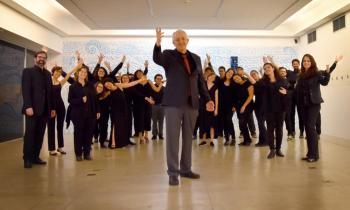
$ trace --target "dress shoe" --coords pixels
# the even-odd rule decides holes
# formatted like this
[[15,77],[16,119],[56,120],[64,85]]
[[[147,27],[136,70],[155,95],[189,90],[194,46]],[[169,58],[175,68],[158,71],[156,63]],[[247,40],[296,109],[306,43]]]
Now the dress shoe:
[[46,161],[44,161],[39,158],[36,159],[32,161],[33,164],[42,165],[46,165],[47,164]]
[[228,146],[230,143],[229,139],[228,141],[227,139],[224,144],[224,146]]
[[205,141],[201,141],[203,142],[199,143],[199,147],[200,146],[207,144],[207,142]]
[[307,162],[312,163],[313,162],[317,162],[319,160],[315,158],[309,158],[308,157]]
[[235,146],[236,144],[236,143],[235,139],[232,139],[230,145],[231,146]]
[[186,178],[195,179],[199,179],[200,177],[200,175],[195,173],[191,171],[190,172],[184,173],[180,173],[180,176]]
[[57,156],[57,152],[53,151],[51,151],[48,153],[52,156]]
[[275,150],[270,150],[270,152],[267,157],[269,159],[270,159],[274,158],[276,154]]
[[24,160],[24,168],[32,168],[32,162],[28,160]]
[[92,160],[92,157],[89,155],[85,156],[84,155],[84,160]]
[[174,186],[175,186],[179,185],[179,181],[177,176],[169,176],[169,185]]
[[284,154],[279,150],[277,150],[276,155],[279,157],[284,157]]
[[161,135],[159,135],[159,140],[164,140],[164,137]]
[[84,159],[80,156],[76,156],[76,161],[80,162],[81,161]]
[[151,140],[152,139],[153,140],[157,140],[157,137],[156,136],[152,136]]
[[214,143],[212,142],[210,142],[210,146],[213,147],[214,147]]
[[310,158],[307,157],[303,157],[302,159],[301,157],[301,160],[306,161]]

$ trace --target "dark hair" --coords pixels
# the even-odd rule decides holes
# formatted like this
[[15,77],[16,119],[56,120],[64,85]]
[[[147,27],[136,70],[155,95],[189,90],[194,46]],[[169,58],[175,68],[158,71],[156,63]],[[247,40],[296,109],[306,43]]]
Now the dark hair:
[[244,71],[243,67],[239,66],[238,66],[236,70],[238,71],[240,69]]
[[221,70],[219,69],[223,69],[225,72],[226,68],[223,66],[221,66],[217,69]]
[[[305,54],[302,59],[302,63],[299,76],[302,78],[310,78],[318,74],[318,68],[316,63],[315,60],[312,55],[308,54]],[[308,57],[310,59],[311,65],[309,69],[307,71],[305,68],[303,64],[305,57]]]
[[[273,64],[271,63],[265,63],[263,66],[263,68],[266,68],[264,67],[268,65],[270,66],[274,69],[273,71],[276,81],[280,80],[281,78],[281,76],[280,76],[278,68]],[[270,79],[265,73],[262,78],[264,81],[269,82],[270,82]]]
[[256,70],[251,70],[250,73],[254,72],[258,74],[260,73]]
[[51,70],[52,75],[57,71],[62,71],[62,67],[58,66],[54,66]]
[[294,62],[298,62],[300,65],[300,63],[299,59],[293,59],[292,61],[292,65]]
[[120,81],[122,84],[122,80],[125,76],[126,77],[129,79],[130,82],[130,78],[128,74],[123,74],[122,76],[121,74]]
[[213,68],[209,66],[205,68],[205,71],[209,70],[213,72],[215,71],[212,69]]
[[225,81],[227,78],[227,74],[229,71],[233,71],[233,74],[231,80],[230,78],[230,83],[232,83],[233,79],[234,74],[235,76],[235,70],[233,68],[229,68],[226,70],[225,77]]
[[97,80],[99,80],[98,73],[99,70],[102,69],[104,71],[105,75],[102,79],[104,79],[108,74],[107,70],[103,67],[99,67],[97,71],[94,71],[93,77]]
[[134,78],[135,80],[140,79],[136,77],[138,76],[136,76],[138,72],[142,72],[142,73],[144,72],[140,69],[139,69],[135,71],[134,74]]
[[37,52],[36,52],[34,56],[35,58],[40,54],[45,54],[46,58],[48,57],[47,54],[48,53],[42,50]]
[[114,83],[114,80],[111,78],[109,77],[107,77],[102,80],[103,85],[108,82]]
[[157,74],[154,76],[154,80],[156,80],[156,79],[159,75],[163,80],[163,75],[159,74]]
[[278,69],[279,71],[283,69],[287,70],[286,71],[288,70],[284,67],[279,67]]

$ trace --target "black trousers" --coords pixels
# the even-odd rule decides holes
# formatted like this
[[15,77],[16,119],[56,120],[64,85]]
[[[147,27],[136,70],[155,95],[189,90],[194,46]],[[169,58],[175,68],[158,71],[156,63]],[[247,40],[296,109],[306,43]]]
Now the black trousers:
[[96,119],[94,118],[82,118],[78,119],[73,119],[74,131],[74,146],[75,154],[76,156],[80,156],[84,154],[84,156],[88,156],[90,155],[91,145]]
[[49,151],[53,151],[56,149],[55,140],[55,126],[57,120],[57,136],[58,148],[60,148],[64,147],[64,143],[63,132],[64,122],[66,111],[64,106],[59,106],[57,107],[56,108],[56,117],[48,119],[48,147]]
[[231,135],[232,139],[235,139],[235,132],[233,123],[232,119],[233,115],[233,113],[231,109],[227,109],[225,110],[222,111],[223,124],[222,122],[224,134],[225,138],[229,138]]
[[165,115],[164,113],[164,109],[160,104],[158,105],[153,105],[152,108],[152,135],[155,136],[159,136],[163,137],[163,127]]
[[259,133],[259,141],[258,143],[262,144],[266,144],[268,143],[267,138],[267,131],[265,123],[266,121],[265,117],[262,111],[261,111],[257,109],[254,110],[258,125]]
[[256,134],[256,129],[254,120],[253,116],[253,112],[251,112],[251,113],[248,120],[248,128],[251,134]]
[[[296,102],[293,96],[287,96],[286,103],[286,112],[285,116],[286,126],[288,133],[288,135],[294,135],[295,133],[295,118],[296,106]],[[299,121],[300,123],[300,120]]]
[[318,135],[321,135],[321,113],[319,113],[318,116],[316,123],[316,131]]
[[243,113],[240,113],[241,106],[237,110],[237,115],[239,122],[239,127],[243,135],[244,142],[247,143],[251,143],[252,141],[250,137],[249,131],[248,128],[248,123],[250,119],[250,117],[252,113],[252,107],[248,106]]
[[110,113],[108,109],[106,110],[101,110],[100,114],[101,114],[99,119],[97,120],[96,121],[95,125],[94,134],[93,135],[95,139],[98,139],[99,137],[99,141],[102,145],[107,139],[108,131],[108,123],[110,115]]
[[135,105],[134,110],[134,117],[135,133],[137,134],[140,132],[146,131],[150,131],[151,129],[152,107],[147,103],[143,103]]
[[[285,116],[285,113],[283,112],[277,112],[273,113],[265,113],[267,128],[267,139],[269,143],[270,149],[273,150],[273,149],[280,150],[281,148],[282,141],[283,135],[283,124]],[[276,143],[275,145],[275,141],[276,139]]]
[[297,104],[297,111],[299,123],[299,128],[300,134],[303,134],[305,129],[305,127],[304,120],[305,122],[304,115],[304,109],[301,107],[302,106]]
[[42,145],[48,117],[49,116],[43,115],[39,116],[25,116],[25,131],[23,141],[24,139],[23,150],[23,159],[29,161],[35,160],[35,159],[39,158],[40,152]]
[[305,124],[305,128],[307,139],[307,143],[308,151],[306,156],[309,158],[313,158],[317,159],[319,158],[318,139],[316,130],[316,126],[317,118],[319,117],[320,109],[320,105],[318,104],[319,105],[314,105],[303,107],[302,106],[304,116],[303,118],[307,123]]

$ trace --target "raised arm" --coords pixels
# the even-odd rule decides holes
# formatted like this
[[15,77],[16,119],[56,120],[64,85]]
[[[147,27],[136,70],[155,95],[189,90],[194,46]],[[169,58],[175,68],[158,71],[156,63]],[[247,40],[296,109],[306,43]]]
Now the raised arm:
[[147,75],[148,73],[148,64],[149,66],[148,60],[145,60],[144,65],[145,69],[143,73],[145,74],[143,75]]
[[162,85],[158,86],[158,87],[154,85],[154,83],[150,80],[148,80],[148,82],[150,85],[153,91],[158,92],[160,92],[163,86]]
[[63,78],[60,82],[61,86],[62,86],[68,81],[71,85],[74,81],[71,77],[71,75],[75,73],[76,71],[82,67],[83,63],[83,59],[80,59],[78,62],[77,66],[75,66],[67,75],[63,70],[62,72],[62,76],[64,76],[64,80]]
[[153,54],[153,61],[157,64],[166,68],[165,60],[164,56],[165,57],[161,50],[161,42],[163,35],[164,37],[164,32],[162,32],[160,27],[157,27],[156,30],[156,43],[154,47]]
[[119,66],[116,66],[112,72],[108,75],[109,77],[114,78],[122,67],[126,59],[126,57],[124,54],[121,61],[118,65]]
[[248,73],[244,71],[244,75],[246,76],[250,83],[254,85],[255,83],[256,85],[256,81],[249,75],[251,74],[248,74]]
[[94,69],[92,74],[95,75],[100,67],[102,62],[104,58],[104,56],[101,52],[98,56],[98,60],[96,65]]
[[127,83],[114,83],[117,87],[122,88],[129,88],[134,86],[142,82],[147,81],[147,78],[145,77],[140,78],[142,79],[137,80]]

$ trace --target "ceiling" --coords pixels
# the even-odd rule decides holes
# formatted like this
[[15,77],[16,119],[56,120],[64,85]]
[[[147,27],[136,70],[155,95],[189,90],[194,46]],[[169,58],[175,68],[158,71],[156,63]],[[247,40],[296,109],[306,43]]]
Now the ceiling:
[[206,29],[245,30],[271,30],[279,25],[289,17],[312,0],[246,0],[242,1],[236,0],[103,0],[56,0],[65,8],[92,30],[142,29],[152,29],[157,26],[165,28]]

